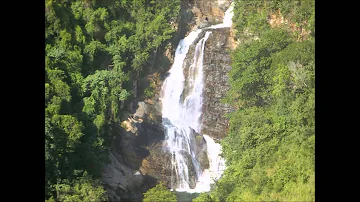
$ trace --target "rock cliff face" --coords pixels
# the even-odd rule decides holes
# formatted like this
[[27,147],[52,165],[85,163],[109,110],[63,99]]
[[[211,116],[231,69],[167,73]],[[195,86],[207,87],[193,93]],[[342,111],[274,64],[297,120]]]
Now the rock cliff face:
[[102,181],[105,185],[105,189],[107,190],[109,198],[113,201],[119,201],[128,199],[129,200],[139,200],[139,197],[142,191],[142,185],[144,180],[144,176],[138,171],[133,170],[124,164],[122,157],[116,152],[110,152],[110,163],[105,166],[103,172]]
[[[227,74],[231,68],[230,50],[235,48],[237,45],[234,39],[234,30],[231,28],[213,29],[206,43],[204,58],[203,62],[204,78],[203,108],[202,123],[202,133],[216,139],[221,139],[226,135],[228,127],[228,119],[224,117],[225,114],[233,110],[230,105],[222,103],[220,99],[224,98],[226,93],[230,87]],[[189,4],[191,4],[193,16],[194,16],[189,24],[192,27],[188,30],[191,30],[198,27],[202,28],[213,24],[217,24],[222,22],[225,12],[230,5],[231,0],[189,0]],[[195,45],[197,43],[197,39],[190,48],[189,53],[183,64],[189,65],[191,64]],[[198,39],[202,38],[204,33],[198,37]]]
[[203,103],[202,126],[202,133],[216,139],[222,139],[227,134],[228,124],[228,119],[224,117],[225,114],[232,111],[233,109],[230,105],[222,103],[221,100],[225,97],[226,93],[230,88],[228,81],[228,73],[231,69],[230,49],[233,45],[229,39],[230,33],[230,28],[214,29],[208,39],[206,45],[204,57],[204,83]]
[[[117,130],[120,134],[116,136],[113,142],[112,148],[110,152],[110,162],[104,168],[102,176],[102,181],[107,191],[110,201],[141,201],[143,192],[156,185],[157,181],[167,177],[168,176],[154,175],[148,170],[156,169],[157,173],[170,173],[162,171],[167,168],[172,161],[166,158],[167,153],[162,152],[162,143],[164,139],[164,130],[161,121],[161,110],[159,108],[160,102],[151,103],[139,102],[136,112],[130,116],[127,120],[123,121]],[[149,164],[146,162],[152,162]]]
[[[202,125],[201,132],[213,138],[218,139],[224,138],[227,133],[228,125],[228,120],[224,115],[232,111],[234,109],[229,105],[221,102],[221,99],[225,98],[227,92],[230,88],[228,81],[228,73],[231,69],[230,63],[231,65],[230,50],[234,47],[230,28],[224,28],[220,29],[214,29],[206,42],[203,62],[204,82],[203,97],[202,120]],[[190,46],[188,54],[184,61],[184,72],[188,72],[188,68],[193,62],[193,58],[196,42],[204,36],[205,32],[203,32],[194,43]],[[185,85],[184,94],[183,92],[185,98],[188,91]]]
[[190,10],[191,8],[192,17],[189,22],[188,25],[189,26],[188,30],[191,30],[197,27],[201,28],[210,25],[221,23],[223,19],[224,14],[226,10],[229,6],[231,2],[231,0],[184,0],[183,3],[187,2],[186,3],[189,7]]

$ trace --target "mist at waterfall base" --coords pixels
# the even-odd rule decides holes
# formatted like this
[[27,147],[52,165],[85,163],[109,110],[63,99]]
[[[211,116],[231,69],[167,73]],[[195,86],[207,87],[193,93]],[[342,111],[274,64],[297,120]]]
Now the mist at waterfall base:
[[[195,30],[189,33],[189,35],[180,41],[175,53],[174,63],[169,71],[169,74],[162,87],[162,110],[163,124],[166,130],[166,150],[172,154],[172,181],[171,183],[172,189],[176,191],[177,196],[182,198],[182,201],[190,201],[200,193],[210,191],[210,185],[220,178],[225,168],[225,162],[223,158],[218,155],[221,153],[221,146],[210,137],[201,133],[201,119],[202,96],[204,84],[203,77],[203,62],[205,45],[206,41],[211,33],[211,29],[215,29],[231,27],[232,23],[232,16],[233,2],[225,13],[223,23],[200,29]],[[193,135],[193,131],[203,136],[206,142],[207,151],[207,155],[209,162],[209,169],[201,169],[200,164],[196,158],[193,149],[194,145],[190,144],[191,135]],[[184,76],[183,64],[190,47],[203,31],[206,31],[204,37],[199,40],[195,47],[193,62],[189,67],[189,71]],[[188,168],[191,163],[195,171],[196,176],[190,176]],[[190,188],[190,182],[195,177],[196,181],[195,188]],[[188,93],[184,94],[184,87],[187,87]]]

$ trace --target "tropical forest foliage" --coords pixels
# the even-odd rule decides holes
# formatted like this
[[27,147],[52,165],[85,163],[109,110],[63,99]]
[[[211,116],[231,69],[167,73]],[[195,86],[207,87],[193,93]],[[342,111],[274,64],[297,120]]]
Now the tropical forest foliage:
[[[223,154],[226,160],[227,167],[222,178],[217,182],[214,190],[209,193],[202,193],[194,201],[315,201],[315,24],[315,1],[270,0],[260,1],[250,1],[236,0],[233,19],[236,35],[241,42],[232,54],[232,69],[229,73],[231,88],[225,101],[232,104],[236,110],[228,115],[230,119],[230,127],[227,137],[222,140]],[[270,23],[272,19],[276,22],[276,17],[280,23]]]
[[176,195],[167,188],[164,184],[160,183],[154,187],[150,189],[146,192],[144,193],[144,197],[143,202],[177,202],[177,200]]
[[99,181],[102,165],[106,160],[110,141],[115,134],[114,130],[120,126],[119,122],[127,101],[132,95],[132,81],[138,78],[149,64],[150,58],[157,49],[165,44],[172,37],[175,30],[171,27],[170,22],[176,20],[180,7],[180,0],[163,0],[159,1],[149,0],[45,0],[45,148],[45,200],[52,201],[101,201],[105,199],[104,190]]

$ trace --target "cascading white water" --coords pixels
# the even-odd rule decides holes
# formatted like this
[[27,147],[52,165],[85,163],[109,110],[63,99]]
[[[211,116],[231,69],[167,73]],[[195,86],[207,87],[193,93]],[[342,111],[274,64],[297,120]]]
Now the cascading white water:
[[[194,60],[193,64],[189,67],[189,71],[187,80],[190,85],[189,94],[182,103],[181,98],[184,87],[184,76],[182,70],[182,65],[190,45],[195,39],[200,32],[193,32],[188,37],[181,41],[176,51],[176,56],[179,55],[179,57],[175,57],[175,62],[170,72],[170,76],[164,81],[164,97],[162,98],[163,106],[163,117],[167,135],[166,143],[173,157],[172,159],[176,178],[177,184],[176,186],[180,189],[190,189],[190,177],[188,169],[188,165],[191,164],[195,167],[196,177],[197,179],[200,174],[200,169],[194,153],[191,149],[190,142],[192,132],[191,127],[195,132],[199,132],[200,128],[199,119],[201,115],[201,98],[203,87],[203,76],[202,67],[203,55],[205,43],[210,33],[209,31],[205,35],[197,44],[195,50]],[[178,61],[177,59],[182,59]]]
[[220,178],[222,174],[225,169],[225,160],[220,156],[221,152],[221,145],[215,142],[212,138],[207,135],[203,135],[206,141],[207,147],[207,153],[209,161],[209,168],[204,170],[202,174],[199,179],[195,189],[194,188],[193,192],[203,192],[210,191],[210,185]]
[[231,3],[231,4],[225,13],[223,21],[223,23],[211,26],[208,28],[215,29],[229,27],[233,26],[232,25],[232,18],[234,14],[233,11],[233,3]]
[[[203,30],[199,29],[192,32],[186,37],[180,41],[175,53],[174,63],[169,71],[169,75],[164,82],[162,89],[162,95],[161,99],[163,108],[162,109],[163,124],[166,130],[166,142],[167,148],[172,155],[172,187],[178,191],[197,192],[209,191],[213,180],[219,179],[225,167],[224,160],[219,155],[221,152],[221,146],[208,136],[203,134],[207,145],[207,153],[209,161],[209,169],[201,170],[200,165],[192,149],[191,141],[193,130],[201,135],[201,113],[203,86],[203,56],[205,47],[205,43],[212,31],[207,31],[202,39],[199,40],[195,48],[193,63],[189,68],[186,80],[186,85],[188,93],[184,94],[185,79],[183,69],[184,60],[189,50],[190,45],[195,41]],[[231,27],[231,23],[233,3],[225,13],[223,23],[206,28],[215,29],[226,27]],[[196,188],[190,189],[190,184],[196,177]],[[192,166],[195,173],[189,173],[189,166]]]

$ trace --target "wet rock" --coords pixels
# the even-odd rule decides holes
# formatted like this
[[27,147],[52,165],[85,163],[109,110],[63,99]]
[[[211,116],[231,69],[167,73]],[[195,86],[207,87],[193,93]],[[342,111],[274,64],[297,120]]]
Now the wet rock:
[[197,175],[196,171],[196,167],[194,165],[191,154],[185,151],[180,151],[181,154],[184,158],[184,162],[185,160],[187,167],[188,165],[188,170],[189,178],[187,182],[188,182],[190,188],[193,189],[196,187]]
[[169,187],[171,187],[171,154],[167,151],[165,150],[162,142],[157,142],[148,147],[149,151],[150,151],[150,155],[143,159],[142,162],[140,169],[141,173],[145,175],[153,177],[163,182]]
[[204,71],[204,85],[202,117],[202,133],[208,135],[213,138],[221,139],[226,135],[229,121],[224,115],[234,110],[230,105],[220,102],[226,96],[226,92],[231,88],[228,82],[228,73],[231,69],[231,60],[229,51],[231,47],[231,41],[228,40],[230,35],[230,28],[214,29],[207,40],[205,51],[203,67]]
[[209,168],[209,162],[207,154],[207,147],[206,142],[203,136],[198,133],[196,133],[194,129],[190,129],[192,130],[191,136],[190,134],[191,149],[194,153],[195,157],[200,164],[200,168],[201,172],[205,169]]

